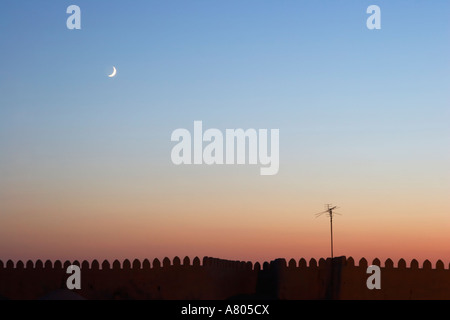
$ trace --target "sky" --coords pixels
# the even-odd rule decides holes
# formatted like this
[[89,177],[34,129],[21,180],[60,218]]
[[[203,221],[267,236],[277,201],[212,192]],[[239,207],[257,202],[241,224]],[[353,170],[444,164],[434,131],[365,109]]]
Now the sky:
[[[203,0],[141,1],[45,1],[3,0],[0,7],[0,259],[87,260],[210,256],[226,259],[263,262],[278,258],[327,258],[330,254],[330,225],[326,217],[314,218],[329,203],[339,206],[341,215],[334,219],[334,256],[374,259],[410,259],[450,262],[450,201],[450,125],[450,1],[295,1],[253,0],[207,1]],[[277,175],[261,176],[260,165],[173,165],[171,133],[181,127],[193,132],[194,121],[202,121],[204,129],[216,128],[224,132],[229,128],[280,129],[280,167]],[[381,8],[381,30],[368,30],[366,7],[374,4]],[[74,4],[81,8],[81,30],[68,30],[66,8]],[[115,65],[118,75],[108,78]]]

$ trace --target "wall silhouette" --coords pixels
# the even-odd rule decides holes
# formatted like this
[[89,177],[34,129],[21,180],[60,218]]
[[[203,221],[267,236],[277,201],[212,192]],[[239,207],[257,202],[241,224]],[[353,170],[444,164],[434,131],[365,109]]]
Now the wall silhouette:
[[81,290],[72,290],[78,295],[87,299],[270,299],[450,299],[450,270],[445,268],[442,261],[438,261],[433,269],[430,261],[426,260],[419,268],[418,260],[412,260],[408,267],[404,259],[400,259],[396,267],[391,259],[387,259],[382,267],[379,258],[370,263],[381,267],[381,290],[369,290],[366,286],[366,280],[370,275],[366,273],[368,262],[363,257],[356,266],[353,258],[339,257],[332,259],[311,259],[308,263],[304,258],[297,261],[292,259],[287,263],[285,259],[278,259],[262,265],[256,263],[224,260],[205,256],[202,261],[197,257],[192,261],[187,257],[182,260],[176,256],[172,261],[165,257],[161,263],[158,259],[131,262],[127,260],[120,262],[116,260],[111,264],[107,261],[77,262],[46,261],[26,262],[19,261],[15,264],[10,260],[5,264],[0,260],[0,298],[13,299],[34,299],[58,297],[62,289],[66,289],[66,281],[69,276],[66,272],[67,266],[74,264],[81,267]]

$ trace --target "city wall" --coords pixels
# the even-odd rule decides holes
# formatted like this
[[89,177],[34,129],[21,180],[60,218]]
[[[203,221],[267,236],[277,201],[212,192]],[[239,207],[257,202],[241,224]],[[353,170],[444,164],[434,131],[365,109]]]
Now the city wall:
[[[66,273],[67,266],[74,264],[81,267],[81,290],[73,290],[76,295],[86,299],[187,299],[192,300],[211,299],[215,300],[232,299],[240,300],[255,299],[450,299],[450,270],[439,260],[434,266],[427,260],[419,266],[418,261],[412,260],[409,265],[401,258],[395,266],[391,259],[387,259],[383,265],[377,258],[370,264],[363,258],[356,264],[353,258],[339,257],[332,259],[291,260],[279,259],[262,264],[205,257],[201,260],[196,257],[192,261],[187,257],[182,260],[176,256],[173,260],[164,258],[162,262],[157,259],[152,261],[126,260],[122,262],[115,260],[112,264],[107,261],[100,263],[95,260],[91,262],[31,261],[26,262],[0,261],[0,297],[4,299],[38,299],[55,298],[54,292],[67,291],[66,282],[70,274]],[[365,273],[369,264],[379,265],[381,269],[381,290],[369,290],[365,284],[370,274]]]

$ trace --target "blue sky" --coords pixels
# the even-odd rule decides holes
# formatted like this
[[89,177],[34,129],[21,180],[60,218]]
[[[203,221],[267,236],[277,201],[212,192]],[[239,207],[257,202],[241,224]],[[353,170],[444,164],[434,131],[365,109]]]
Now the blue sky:
[[[313,122],[314,127],[351,119],[366,123],[367,117],[383,118],[387,125],[398,124],[403,117],[414,117],[408,124],[422,121],[424,113],[438,123],[447,102],[449,35],[448,11],[449,3],[437,2],[431,7],[426,1],[408,2],[377,2],[382,8],[382,31],[369,31],[365,26],[367,1],[323,2],[291,1],[173,1],[168,2],[132,1],[128,6],[119,1],[77,2],[82,9],[82,31],[70,31],[65,28],[65,7],[73,2],[33,1],[4,1],[1,5],[3,34],[2,39],[2,98],[6,106],[3,111],[22,107],[44,111],[73,109],[94,116],[97,110],[117,112],[122,118],[124,109],[148,112],[149,117],[168,123],[164,117],[180,118],[179,125],[197,116],[230,125],[236,120],[234,113],[239,113],[245,126],[255,124],[298,126]],[[120,77],[113,83],[103,76],[116,64]]]
[[[262,1],[134,1],[126,5],[120,1],[78,1],[82,11],[82,31],[70,31],[65,28],[67,1],[5,1],[1,3],[2,53],[1,91],[3,143],[16,145],[6,130],[36,130],[42,134],[72,128],[66,137],[78,141],[83,130],[92,138],[112,130],[130,132],[150,140],[156,135],[153,142],[167,148],[167,137],[174,128],[192,126],[193,120],[203,120],[206,126],[222,128],[235,127],[281,128],[283,140],[292,153],[297,142],[320,143],[318,133],[330,138],[333,149],[333,139],[359,136],[361,146],[376,134],[388,148],[391,135],[403,135],[410,148],[428,135],[432,144],[442,144],[448,135],[449,23],[447,18],[450,4],[436,1],[431,7],[428,2],[378,1],[382,11],[382,30],[370,31],[365,25],[368,1]],[[118,77],[112,81],[104,75],[110,72],[114,64],[118,70]],[[285,153],[284,160],[289,161],[289,155]]]

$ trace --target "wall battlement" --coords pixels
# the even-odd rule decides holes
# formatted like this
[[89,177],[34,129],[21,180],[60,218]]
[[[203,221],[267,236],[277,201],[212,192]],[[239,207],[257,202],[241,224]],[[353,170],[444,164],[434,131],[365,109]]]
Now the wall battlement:
[[[256,270],[261,270],[261,264],[258,262],[255,263],[243,261],[237,261],[207,257],[205,257],[201,260],[196,256],[191,263],[191,258],[186,256],[183,261],[177,256],[172,261],[167,257],[164,258],[162,262],[156,258],[151,262],[147,259],[142,260],[134,259],[132,263],[128,258],[122,261],[114,260],[111,264],[107,259],[100,264],[98,260],[89,261],[85,260],[80,263],[78,260],[71,261],[67,260],[63,263],[59,260],[54,261],[48,260],[44,262],[40,260],[35,261],[29,260],[24,263],[21,259],[16,262],[9,260],[5,263],[0,259],[0,270],[9,269],[15,269],[19,270],[26,269],[34,269],[38,270],[49,269],[65,269],[70,265],[77,265],[84,269],[96,270],[111,269],[155,269],[173,266],[202,266],[228,268],[236,268]],[[429,260],[425,260],[420,267],[418,261],[414,258],[408,266],[406,260],[400,259],[395,267],[393,261],[389,257],[382,266],[380,259],[374,258],[371,264],[386,268],[411,269],[422,269],[449,270],[450,264],[447,269],[442,261],[438,260],[434,266]],[[308,261],[302,258],[298,261],[292,258],[287,263],[285,259],[277,259],[282,263],[289,268],[297,268],[315,267],[325,265],[330,259],[320,258],[319,261],[313,258]],[[352,257],[346,258],[345,265],[357,267],[367,267],[369,264],[365,258],[361,258],[357,265]],[[265,261],[262,268],[270,268],[271,263]]]
[[366,281],[370,274],[365,273],[369,264],[363,257],[356,265],[353,258],[339,257],[332,259],[289,260],[279,259],[261,264],[243,261],[233,261],[208,257],[191,259],[186,256],[182,261],[178,256],[171,260],[166,257],[161,261],[157,259],[146,260],[102,261],[44,261],[0,261],[0,297],[11,299],[33,299],[46,298],[50,293],[66,288],[66,280],[71,275],[66,273],[67,267],[73,264],[81,267],[81,290],[73,290],[82,297],[89,299],[243,299],[250,298],[291,299],[450,299],[450,271],[440,259],[434,265],[427,259],[420,266],[418,261],[414,259],[408,264],[401,258],[394,267],[392,259],[387,259],[382,266],[380,259],[374,259],[371,264],[381,266],[381,290],[369,290],[366,285]]

